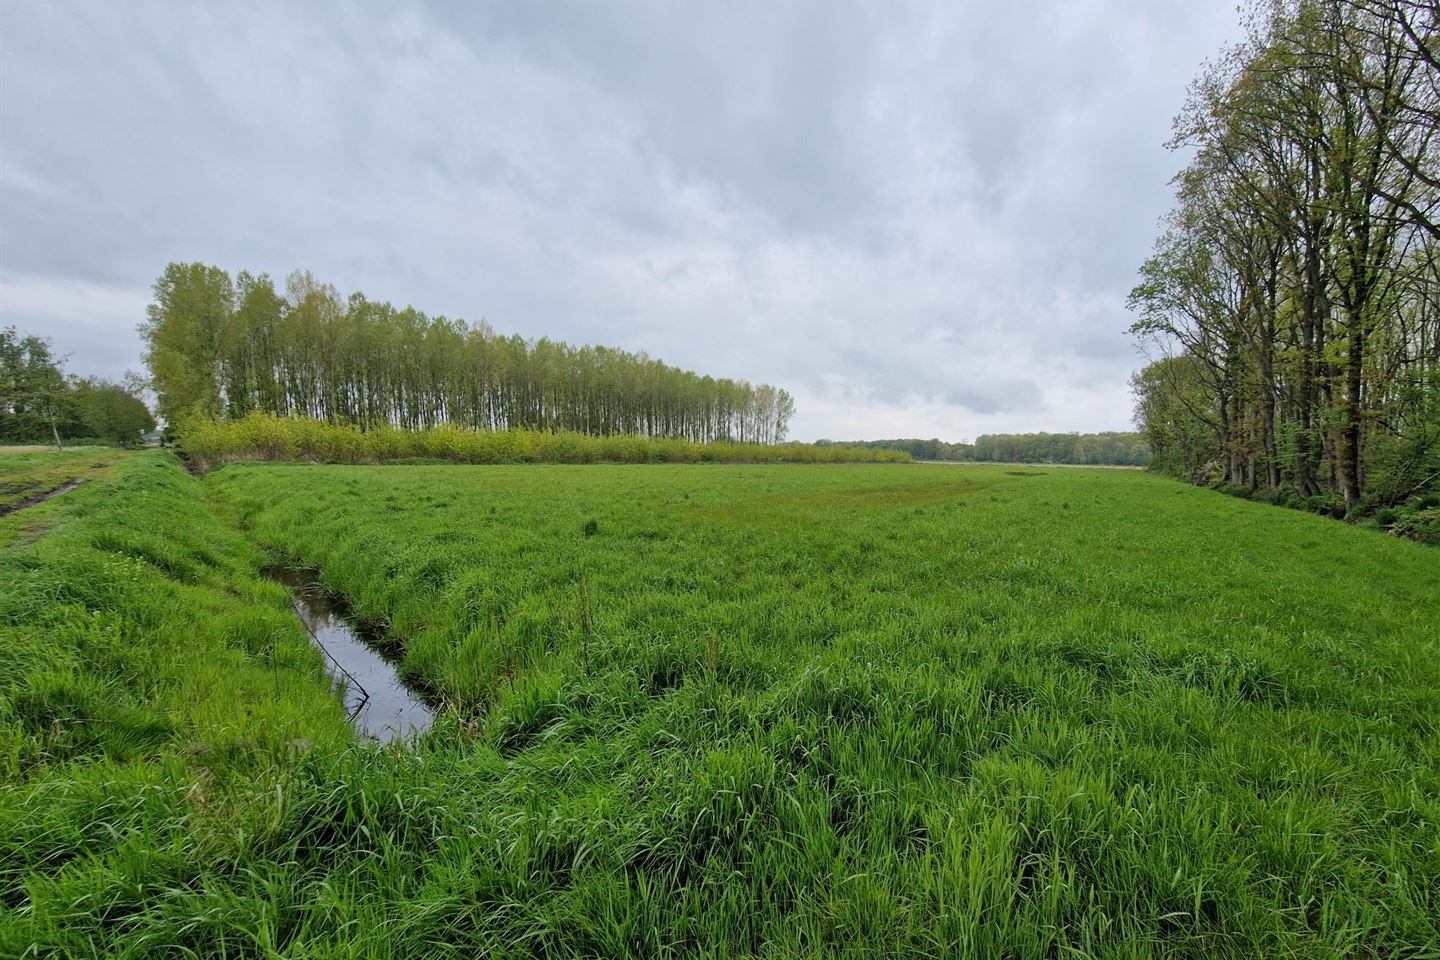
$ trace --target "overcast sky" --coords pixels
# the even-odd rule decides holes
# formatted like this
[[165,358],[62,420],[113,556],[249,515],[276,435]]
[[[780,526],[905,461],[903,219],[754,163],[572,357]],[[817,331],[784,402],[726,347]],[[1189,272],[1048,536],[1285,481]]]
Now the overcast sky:
[[1140,362],[1126,334],[1124,299],[1170,199],[1168,180],[1182,160],[1162,148],[1190,77],[1240,31],[1230,0],[1052,0],[1030,3],[659,2],[161,4],[6,0],[0,7],[0,323],[49,336],[72,372],[110,376],[141,367],[136,332],[154,280],[169,260],[198,260],[277,277],[301,267],[347,291],[524,334],[627,347],[703,373],[772,382],[796,395],[795,439],[915,436],[960,439],[997,431],[1129,429],[1127,378]]

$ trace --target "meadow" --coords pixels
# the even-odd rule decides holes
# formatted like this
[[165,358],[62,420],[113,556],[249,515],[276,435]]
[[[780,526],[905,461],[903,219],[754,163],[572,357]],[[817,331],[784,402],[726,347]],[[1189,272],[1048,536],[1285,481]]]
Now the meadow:
[[[0,724],[6,768],[0,808],[0,953],[127,956],[1440,957],[1440,553],[1415,543],[1129,471],[945,465],[362,466],[237,463],[195,479],[160,452],[124,458],[109,478],[26,512],[28,536],[0,548],[0,646]],[[268,558],[308,567],[395,651],[410,682],[441,709],[435,728],[412,747],[357,744],[281,589],[257,578]]]
[[19,508],[33,499],[54,491],[74,481],[93,478],[124,456],[124,451],[110,447],[79,447],[57,452],[52,448],[22,447],[0,447],[0,515]]

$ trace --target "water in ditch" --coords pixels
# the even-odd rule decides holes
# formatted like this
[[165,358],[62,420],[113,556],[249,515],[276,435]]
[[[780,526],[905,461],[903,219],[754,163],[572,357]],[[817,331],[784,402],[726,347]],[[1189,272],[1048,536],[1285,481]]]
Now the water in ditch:
[[286,586],[290,590],[293,609],[326,657],[327,670],[344,693],[345,702],[352,724],[362,735],[383,743],[410,737],[429,728],[433,720],[433,711],[400,678],[396,664],[366,642],[324,591],[313,572],[279,565],[264,569],[267,577]]

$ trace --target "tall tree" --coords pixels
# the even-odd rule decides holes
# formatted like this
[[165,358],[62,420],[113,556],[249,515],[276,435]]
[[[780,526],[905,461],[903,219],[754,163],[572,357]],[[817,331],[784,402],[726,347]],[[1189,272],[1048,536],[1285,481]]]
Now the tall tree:
[[12,441],[34,441],[48,434],[58,449],[63,449],[61,426],[73,412],[74,407],[70,389],[49,341],[34,335],[21,336],[13,326],[0,330],[0,438]]
[[71,387],[73,409],[77,423],[72,429],[72,435],[82,434],[127,446],[139,443],[143,434],[153,429],[156,423],[142,399],[123,386],[97,378],[74,378]]
[[411,307],[401,309],[354,294],[347,298],[306,272],[289,275],[282,297],[266,275],[239,274],[234,285],[223,271],[200,264],[171,264],[157,283],[147,321],[141,326],[160,413],[172,422],[189,415],[234,418],[252,411],[419,429],[447,422],[485,430],[518,427],[603,434],[630,433],[705,441],[723,439],[759,442],[782,441],[794,412],[793,396],[772,386],[705,377],[667,365],[642,353],[498,335],[489,325],[429,316]]
[[172,424],[188,415],[215,417],[224,413],[222,351],[231,338],[227,335],[234,308],[234,287],[227,272],[201,263],[171,263],[153,287],[154,300],[147,311],[147,319],[138,328],[146,344],[145,359],[157,389],[157,412]]
[[[1130,299],[1138,318],[1131,329],[1164,357],[1137,379],[1138,415],[1154,443],[1189,445],[1179,461],[1188,464],[1211,444],[1224,480],[1249,486],[1292,487],[1306,496],[1334,490],[1350,513],[1408,486],[1391,482],[1371,495],[1372,463],[1427,462],[1437,383],[1435,213],[1440,207],[1436,60],[1437,5],[1394,0],[1281,0],[1253,7],[1250,37],[1201,75],[1180,118],[1174,145],[1193,150],[1193,160],[1177,179],[1177,206]],[[1184,407],[1189,423],[1210,426],[1209,435],[1174,430],[1174,411]],[[1419,456],[1391,455],[1419,444]]]

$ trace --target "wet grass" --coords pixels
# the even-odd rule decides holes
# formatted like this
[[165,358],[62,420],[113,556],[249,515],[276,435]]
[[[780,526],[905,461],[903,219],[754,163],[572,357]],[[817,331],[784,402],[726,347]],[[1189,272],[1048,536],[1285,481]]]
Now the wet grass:
[[[33,758],[35,731],[16,719],[0,849],[12,938],[78,954],[356,956],[1227,956],[1426,957],[1440,940],[1440,565],[1431,549],[1131,472],[910,466],[383,467],[232,465],[198,482],[154,456],[142,463],[192,527],[97,521],[98,492],[77,490],[70,518],[29,554],[5,561],[49,571],[39,598],[74,590],[82,569],[43,565],[71,550],[116,558],[169,592],[152,607],[186,612],[194,651],[211,651],[237,678],[265,676],[266,629],[225,632],[210,624],[270,617],[284,601],[254,581],[259,546],[309,565],[403,650],[403,671],[447,707],[416,750],[379,751],[321,735],[303,752],[262,737],[229,686],[172,697],[132,685],[164,665],[128,666],[121,701],[166,718],[171,727]],[[268,700],[296,729],[335,721],[314,664]],[[218,739],[229,722],[242,745],[219,753],[185,744]],[[117,594],[108,616],[149,624]],[[154,647],[148,625],[126,642]],[[74,677],[104,673],[77,658]]]
[[111,466],[130,454],[119,449],[99,447],[85,447],[61,452],[31,448],[0,448],[0,516],[30,500],[61,487],[77,479],[84,480],[100,476]]

